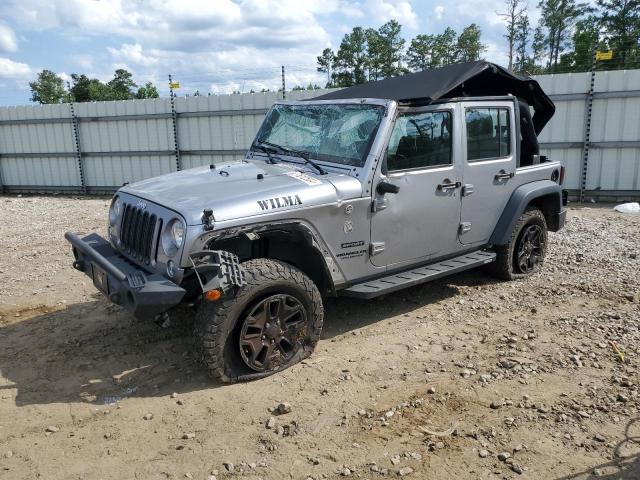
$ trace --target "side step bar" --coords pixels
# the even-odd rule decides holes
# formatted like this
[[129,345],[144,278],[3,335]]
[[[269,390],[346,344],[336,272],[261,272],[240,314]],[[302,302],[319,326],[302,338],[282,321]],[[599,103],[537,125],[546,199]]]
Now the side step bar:
[[368,299],[400,290],[404,288],[431,281],[446,276],[493,262],[496,258],[495,252],[487,250],[481,250],[417,268],[413,268],[376,279],[357,284],[341,291],[342,295],[358,298]]

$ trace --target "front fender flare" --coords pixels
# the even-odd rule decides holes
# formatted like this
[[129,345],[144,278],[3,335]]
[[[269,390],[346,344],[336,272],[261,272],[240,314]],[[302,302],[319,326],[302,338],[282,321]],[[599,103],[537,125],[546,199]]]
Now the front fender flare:
[[508,243],[516,223],[524,211],[531,202],[537,198],[549,196],[557,197],[557,201],[553,201],[553,209],[548,213],[557,214],[562,210],[562,187],[559,185],[549,180],[541,180],[522,185],[513,192],[499,219],[488,243],[494,245],[504,245]]
[[285,220],[276,220],[262,223],[257,223],[234,227],[230,227],[222,230],[206,232],[199,237],[192,243],[192,248],[207,249],[206,245],[213,240],[231,238],[243,235],[248,235],[255,233],[259,235],[272,230],[277,230],[285,228],[295,229],[303,233],[305,237],[309,240],[310,246],[318,252],[322,258],[324,271],[331,283],[331,288],[334,290],[339,286],[346,283],[345,277],[339,265],[328,246],[319,233],[311,224],[301,219],[287,219]]

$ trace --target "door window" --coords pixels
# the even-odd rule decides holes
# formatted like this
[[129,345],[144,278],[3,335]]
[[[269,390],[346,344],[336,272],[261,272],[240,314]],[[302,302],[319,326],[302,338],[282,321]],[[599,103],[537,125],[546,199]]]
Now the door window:
[[396,121],[387,150],[387,169],[391,171],[440,166],[452,164],[451,113],[446,111],[432,111],[428,112],[400,115]]
[[511,152],[510,117],[508,108],[468,108],[465,115],[467,134],[467,158],[469,162],[508,156]]

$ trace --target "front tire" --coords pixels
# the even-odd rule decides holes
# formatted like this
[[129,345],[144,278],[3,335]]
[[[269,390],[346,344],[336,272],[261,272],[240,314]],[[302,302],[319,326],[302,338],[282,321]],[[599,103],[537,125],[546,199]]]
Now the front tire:
[[203,301],[198,310],[195,325],[195,341],[202,360],[211,376],[226,383],[230,383],[264,377],[286,368],[311,355],[320,337],[324,312],[321,296],[314,282],[297,268],[280,261],[269,259],[253,259],[242,264],[245,271],[247,283],[236,296],[216,302]]
[[496,261],[489,266],[490,273],[496,277],[505,280],[513,280],[527,277],[539,271],[543,263],[546,253],[548,233],[546,221],[542,212],[537,207],[528,207],[520,217],[514,228],[513,232],[507,245],[495,246],[497,256]]

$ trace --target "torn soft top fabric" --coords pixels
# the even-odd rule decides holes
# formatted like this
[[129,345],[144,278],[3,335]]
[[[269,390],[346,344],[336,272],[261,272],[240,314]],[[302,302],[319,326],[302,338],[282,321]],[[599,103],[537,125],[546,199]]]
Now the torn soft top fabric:
[[511,94],[525,101],[534,109],[533,123],[536,134],[540,132],[554,114],[555,106],[536,81],[529,77],[517,75],[495,64],[484,61],[472,62],[450,65],[436,69],[423,71],[366,83],[334,91],[312,99],[313,100],[325,100],[363,98],[375,98],[422,104],[428,104],[442,99],[460,97],[497,96]]

